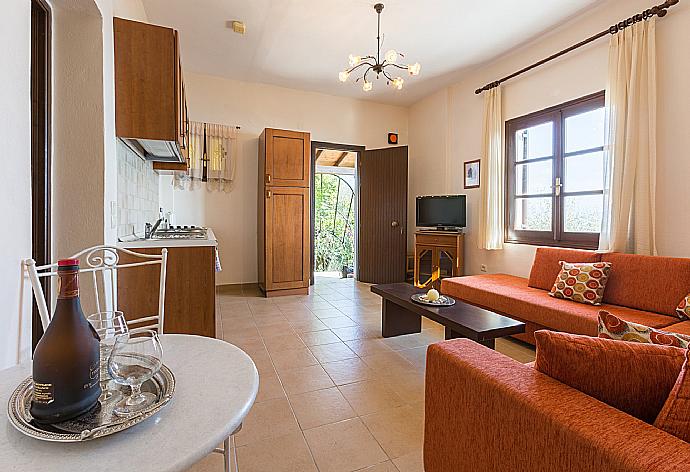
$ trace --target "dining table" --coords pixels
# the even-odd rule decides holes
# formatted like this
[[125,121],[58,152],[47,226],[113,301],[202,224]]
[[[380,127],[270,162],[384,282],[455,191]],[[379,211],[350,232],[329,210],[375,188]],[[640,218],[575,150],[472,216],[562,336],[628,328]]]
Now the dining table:
[[[48,442],[28,437],[14,428],[6,414],[0,414],[0,472],[14,471],[88,472],[99,471],[183,471],[213,451],[239,428],[254,403],[258,391],[259,377],[255,364],[247,354],[236,346],[220,340],[206,337],[176,334],[161,334],[160,339],[163,351],[163,362],[175,375],[175,390],[171,401],[153,416],[130,428],[115,434],[81,442],[64,443]],[[0,371],[0,403],[7,409],[8,400],[18,384],[31,375],[31,362],[27,361],[17,366]]]

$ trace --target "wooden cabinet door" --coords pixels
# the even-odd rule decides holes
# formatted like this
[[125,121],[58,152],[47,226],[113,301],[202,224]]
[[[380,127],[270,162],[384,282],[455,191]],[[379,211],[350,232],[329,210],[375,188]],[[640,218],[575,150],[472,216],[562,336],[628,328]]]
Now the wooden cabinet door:
[[267,129],[265,139],[265,181],[266,185],[286,187],[309,187],[310,179],[310,133],[271,129]]
[[266,187],[265,192],[265,280],[266,290],[275,290],[308,287],[309,282],[310,242],[309,232],[310,226],[310,201],[309,188],[283,187]]

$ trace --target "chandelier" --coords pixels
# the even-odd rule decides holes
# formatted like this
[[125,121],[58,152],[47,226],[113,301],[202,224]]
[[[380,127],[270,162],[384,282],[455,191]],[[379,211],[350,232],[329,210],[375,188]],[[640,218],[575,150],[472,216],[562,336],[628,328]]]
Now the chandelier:
[[386,52],[381,62],[380,16],[384,6],[382,3],[377,3],[374,8],[378,16],[377,41],[377,50],[376,55],[361,56],[349,55],[349,68],[339,73],[339,81],[346,82],[351,74],[356,71],[365,72],[354,81],[356,82],[363,81],[362,87],[365,92],[371,91],[373,87],[373,83],[368,79],[368,74],[375,75],[378,80],[382,74],[385,77],[387,84],[397,90],[403,89],[404,80],[401,76],[392,77],[396,69],[407,70],[411,76],[415,76],[419,74],[421,67],[419,63],[409,64],[398,64],[398,58],[404,58],[404,54],[391,49]]

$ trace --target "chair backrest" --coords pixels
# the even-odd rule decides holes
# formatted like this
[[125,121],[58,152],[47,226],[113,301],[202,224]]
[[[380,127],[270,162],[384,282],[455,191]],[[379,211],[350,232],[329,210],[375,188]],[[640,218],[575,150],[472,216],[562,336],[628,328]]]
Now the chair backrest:
[[[160,265],[159,300],[158,313],[153,315],[126,321],[130,327],[130,332],[134,333],[150,329],[162,334],[164,325],[165,286],[166,278],[167,256],[168,250],[162,247],[160,255],[139,253],[127,249],[104,245],[87,248],[70,257],[80,259],[81,265],[79,271],[82,290],[88,285],[93,288],[95,305],[97,311],[117,310],[118,305],[117,294],[117,275],[120,270],[132,270],[137,267],[153,265]],[[47,329],[51,315],[40,280],[45,277],[52,279],[57,277],[58,262],[37,267],[33,259],[26,259],[22,263],[32,286],[34,297],[38,307],[44,331]],[[125,253],[136,258],[137,262],[119,264],[120,253]],[[89,278],[91,283],[86,282]]]

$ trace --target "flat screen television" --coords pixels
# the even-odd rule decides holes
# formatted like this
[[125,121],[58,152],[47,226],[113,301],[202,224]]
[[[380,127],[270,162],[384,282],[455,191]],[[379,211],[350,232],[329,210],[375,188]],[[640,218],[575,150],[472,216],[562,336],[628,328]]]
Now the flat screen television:
[[466,225],[466,195],[448,195],[444,196],[418,196],[416,199],[416,227],[433,227],[441,229],[446,228],[464,228]]

